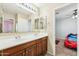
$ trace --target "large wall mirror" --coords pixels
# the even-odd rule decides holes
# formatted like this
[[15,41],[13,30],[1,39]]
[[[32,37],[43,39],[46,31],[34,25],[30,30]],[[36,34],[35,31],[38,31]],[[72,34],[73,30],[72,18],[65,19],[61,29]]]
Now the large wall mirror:
[[32,30],[31,26],[32,28],[31,19],[30,18],[23,15],[18,15],[18,18],[16,22],[16,32],[30,32]]
[[47,26],[47,17],[39,17],[35,19],[35,24],[34,22],[35,26],[35,29],[40,30],[46,30]]
[[[24,16],[22,15],[19,16],[19,14],[17,18],[13,17],[11,17],[12,16],[7,14],[8,16],[5,17],[4,15],[4,17],[0,17],[0,33],[9,33],[22,32],[27,32],[31,31],[31,27],[32,27],[31,23],[31,19],[27,18],[29,17],[24,18],[26,17],[22,17]],[[9,18],[8,15],[9,16],[10,16]]]
[[[32,31],[32,28],[31,19],[32,21],[31,16],[33,13],[22,8],[19,6],[18,8],[18,5],[14,3],[15,4],[9,3],[4,3],[0,4],[0,33],[10,33],[23,32],[27,32]],[[28,6],[29,6],[29,5],[28,4]],[[31,11],[32,11],[32,10],[31,9]]]
[[[47,22],[46,22],[47,19],[45,17],[40,17],[37,15],[38,14],[37,9],[35,9],[36,11],[34,11],[34,9],[32,10],[29,9],[29,11],[27,11],[26,9],[21,8],[20,6],[18,7],[16,4],[4,3],[4,4],[0,4],[0,33],[15,33],[15,32],[22,32],[23,33],[23,32],[26,33],[26,32],[30,32],[35,30],[33,30],[33,28],[38,30],[42,30],[46,28],[46,25],[48,25],[46,24]],[[34,18],[35,16],[38,16],[40,18]],[[29,6],[29,4],[28,5]],[[16,6],[15,6],[16,5]],[[16,6],[17,6],[17,7]]]
[[0,17],[0,33],[2,33],[2,17]]

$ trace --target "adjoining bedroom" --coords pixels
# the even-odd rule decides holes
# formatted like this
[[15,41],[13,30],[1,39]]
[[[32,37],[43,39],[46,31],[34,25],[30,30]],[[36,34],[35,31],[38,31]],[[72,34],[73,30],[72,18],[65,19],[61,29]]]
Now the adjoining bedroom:
[[77,54],[77,15],[78,17],[77,12],[78,8],[77,10],[77,4],[73,3],[71,4],[70,4],[64,7],[60,8],[55,11],[55,20],[56,18],[55,25],[55,37],[56,41],[55,39],[56,45],[55,44],[56,51],[56,56],[76,56]]

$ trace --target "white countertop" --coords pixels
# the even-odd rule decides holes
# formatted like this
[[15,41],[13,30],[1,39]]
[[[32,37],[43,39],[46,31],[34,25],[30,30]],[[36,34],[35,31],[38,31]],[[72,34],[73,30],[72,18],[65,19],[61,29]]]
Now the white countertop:
[[32,33],[20,34],[16,35],[12,34],[14,35],[10,34],[12,35],[2,36],[0,38],[0,50],[6,49],[14,46],[28,42],[34,40],[38,39],[42,37],[48,36],[48,34],[44,32],[45,33],[40,33],[42,32],[38,33]]

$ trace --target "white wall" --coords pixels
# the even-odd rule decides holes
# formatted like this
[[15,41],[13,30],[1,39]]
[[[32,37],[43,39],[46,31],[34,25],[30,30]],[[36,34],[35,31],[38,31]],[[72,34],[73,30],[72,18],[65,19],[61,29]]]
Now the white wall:
[[[77,40],[77,48],[78,46],[77,50],[77,54],[79,57],[79,16],[77,19],[77,35],[78,33]],[[78,17],[79,15],[79,2],[77,8],[78,6]]]
[[56,38],[65,39],[65,37],[68,35],[66,34],[73,33],[77,33],[77,19],[69,18],[67,19],[57,19],[56,22]]

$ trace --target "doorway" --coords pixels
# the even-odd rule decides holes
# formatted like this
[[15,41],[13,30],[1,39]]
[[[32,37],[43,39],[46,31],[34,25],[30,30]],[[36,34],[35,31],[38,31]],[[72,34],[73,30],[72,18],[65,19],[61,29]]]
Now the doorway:
[[[55,11],[55,52],[56,50],[55,55],[58,56],[76,56],[77,55],[77,4],[75,3],[71,3],[73,4],[70,4],[61,8],[60,8],[56,10]],[[72,46],[75,45],[76,47],[73,48]],[[72,36],[67,36],[72,34],[73,36],[71,37]],[[74,36],[75,37],[73,39],[72,37]],[[73,44],[72,42],[73,40]],[[66,42],[68,43],[65,43]]]

